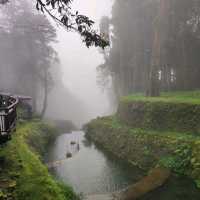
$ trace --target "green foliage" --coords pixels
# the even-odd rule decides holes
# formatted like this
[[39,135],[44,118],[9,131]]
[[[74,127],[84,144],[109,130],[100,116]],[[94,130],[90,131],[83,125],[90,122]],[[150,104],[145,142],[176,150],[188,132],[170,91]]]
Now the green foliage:
[[[15,186],[13,183],[12,196],[17,200],[66,200],[79,199],[74,193],[71,188],[55,181],[49,173],[47,167],[40,161],[40,155],[35,151],[43,153],[45,147],[47,147],[47,142],[48,138],[54,130],[48,124],[44,124],[39,121],[33,121],[28,123],[24,123],[18,126],[16,133],[9,144],[1,150],[1,157],[5,158],[5,163],[1,172],[0,173],[0,183],[5,179],[12,183],[14,180]],[[8,194],[10,190],[8,186],[2,190],[2,194]],[[42,147],[39,146],[42,145]]]
[[[77,11],[72,12],[72,0],[36,0],[36,9],[46,13],[54,20],[58,23],[62,25],[69,30],[76,31],[82,36],[83,40],[87,47],[93,46],[104,48],[109,45],[109,41],[105,40],[101,35],[97,34],[95,30],[91,28],[93,27],[94,21],[90,20],[87,16],[79,14],[79,12]],[[60,15],[56,15],[55,12],[58,14]]]
[[45,151],[46,153],[46,149],[48,145],[48,144],[52,142],[58,134],[58,130],[55,127],[48,123],[37,121],[36,120],[37,125],[36,127],[34,123],[30,123],[30,124],[27,130],[25,137],[29,145],[34,148],[34,150],[38,152],[40,155],[44,155]]
[[196,180],[195,181],[196,185],[199,189],[200,187],[200,179]]
[[158,164],[172,169],[176,173],[183,175],[183,174],[193,178],[200,187],[200,137],[194,134],[180,132],[161,130],[156,130],[140,128],[134,128],[125,124],[121,122],[117,116],[112,116],[110,117],[105,117],[96,119],[91,122],[86,126],[87,130],[87,136],[104,147],[107,150],[114,154],[118,157],[124,159],[128,161],[132,164],[137,166],[147,171],[153,167]]
[[178,146],[176,150],[175,149],[174,154],[171,155],[160,159],[159,164],[160,165],[171,169],[175,172],[179,174],[185,174],[188,169],[190,165],[190,161],[192,156],[192,152],[191,145],[185,144]]

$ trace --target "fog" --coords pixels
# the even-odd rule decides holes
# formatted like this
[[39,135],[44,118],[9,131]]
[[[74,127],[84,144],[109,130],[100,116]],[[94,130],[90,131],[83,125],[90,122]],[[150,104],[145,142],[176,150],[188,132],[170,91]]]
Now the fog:
[[[67,32],[64,28],[60,27],[56,27],[57,33],[57,38],[58,42],[55,46],[56,51],[58,52],[59,58],[61,62],[62,80],[65,86],[76,100],[76,101],[72,99],[73,102],[67,101],[66,96],[60,96],[58,98],[64,98],[63,107],[58,110],[54,108],[54,104],[60,107],[60,101],[55,99],[54,98],[58,96],[56,93],[57,93],[59,89],[53,91],[50,96],[50,103],[47,112],[47,116],[51,116],[56,113],[60,115],[61,118],[71,119],[79,124],[82,124],[91,119],[96,117],[109,114],[112,110],[107,93],[102,91],[96,81],[97,75],[96,67],[103,62],[103,58],[98,49],[94,47],[88,48],[82,43],[80,36],[76,33],[71,32]],[[80,0],[75,0],[73,6],[74,10],[79,10],[79,12],[88,16],[95,21],[95,28],[99,30],[99,23],[102,16],[111,16],[112,1],[108,0],[85,0],[84,2]],[[66,102],[69,102],[68,105],[65,105]],[[54,102],[51,101],[53,98]],[[76,104],[79,102],[79,105]],[[68,96],[68,100],[70,99]]]
[[[97,72],[96,67],[103,62],[103,58],[98,49],[93,47],[87,48],[80,37],[78,33],[67,31],[63,26],[59,26],[48,14],[44,15],[42,12],[38,12],[35,8],[35,2],[23,0],[14,0],[4,5],[1,5],[0,19],[0,57],[1,61],[0,74],[0,90],[7,93],[31,96],[33,100],[33,111],[44,117],[54,119],[70,120],[80,127],[81,125],[95,117],[108,114],[111,110],[111,106],[106,92],[103,93],[96,81]],[[90,0],[81,1],[77,0],[73,2],[73,10],[78,10],[80,14],[83,14],[95,21],[94,30],[99,29],[99,23],[102,16],[110,16],[112,4],[109,0],[98,1]]]
[[[87,194],[100,194],[97,199],[102,197],[105,193],[112,197],[123,199],[142,199],[160,199],[161,191],[166,200],[183,198],[187,199],[200,200],[200,147],[200,78],[200,0],[15,0],[0,0],[0,144],[1,150],[0,163],[0,187],[0,199],[52,199],[61,200],[70,198],[77,199],[84,197],[87,199],[96,199],[92,196],[87,198]],[[55,178],[66,180],[67,185],[60,184],[48,174],[47,167],[51,171],[58,172]],[[119,163],[103,151],[95,146],[96,141],[103,148],[118,156]],[[52,141],[58,133],[62,135],[56,142]],[[55,155],[49,161],[45,158],[51,153]],[[76,189],[78,185],[84,186],[83,191]],[[164,185],[157,190],[156,186],[160,186],[166,182],[171,186]],[[12,138],[10,145],[3,144]],[[133,169],[133,176],[126,163]],[[142,169],[143,173],[138,173],[137,167]],[[15,136],[11,137],[15,129],[17,129]],[[191,191],[183,190],[188,186]],[[53,150],[48,150],[49,143]],[[54,130],[49,124],[54,124]],[[73,190],[67,187],[68,183]],[[83,126],[87,131],[81,130]],[[44,187],[39,187],[44,182]],[[46,163],[40,162],[39,158]]]
[[[199,37],[200,27],[198,10],[200,6],[196,1],[178,0],[174,2],[137,0],[128,1],[118,0],[113,1],[105,0],[87,0],[83,1],[77,0],[72,3],[74,9],[96,21],[94,29],[100,29],[103,34],[101,39],[106,37],[110,39],[110,46],[104,55],[97,47],[87,48],[78,33],[67,31],[64,24],[58,26],[50,16],[36,10],[34,2],[25,0],[14,0],[1,7],[0,22],[0,57],[1,61],[0,74],[0,90],[7,92],[32,96],[33,102],[33,110],[43,117],[66,120],[71,120],[79,126],[95,117],[110,114],[119,101],[120,97],[136,93],[145,93],[150,96],[158,96],[163,91],[194,90],[200,87],[199,77],[200,73],[200,58],[198,54],[200,47]],[[155,25],[155,19],[159,19]],[[99,88],[103,88],[104,92]]]

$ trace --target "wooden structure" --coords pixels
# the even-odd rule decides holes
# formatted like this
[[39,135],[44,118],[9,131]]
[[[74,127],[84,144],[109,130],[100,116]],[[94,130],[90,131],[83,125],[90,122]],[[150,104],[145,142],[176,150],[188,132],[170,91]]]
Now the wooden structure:
[[14,96],[10,96],[9,94],[0,94],[0,144],[2,144],[6,142],[11,139],[11,134],[15,129],[16,128],[17,112],[16,110],[18,102],[18,98]]

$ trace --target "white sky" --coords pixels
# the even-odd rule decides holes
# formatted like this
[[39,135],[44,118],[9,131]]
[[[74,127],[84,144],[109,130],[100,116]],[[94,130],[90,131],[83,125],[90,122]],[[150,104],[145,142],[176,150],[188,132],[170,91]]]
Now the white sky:
[[[93,47],[89,49],[85,47],[80,38],[79,34],[67,32],[60,27],[58,30],[58,40],[59,42],[56,46],[56,50],[58,51],[61,62],[62,69],[63,75],[63,80],[66,86],[80,99],[90,107],[88,108],[92,114],[92,117],[95,117],[104,114],[108,108],[109,104],[106,95],[102,93],[96,83],[96,68],[103,60],[101,55],[96,48]],[[90,17],[97,23],[97,28],[101,17],[105,15],[109,16],[111,11],[112,4],[112,0],[74,0],[73,7],[81,12],[78,13],[84,14]]]

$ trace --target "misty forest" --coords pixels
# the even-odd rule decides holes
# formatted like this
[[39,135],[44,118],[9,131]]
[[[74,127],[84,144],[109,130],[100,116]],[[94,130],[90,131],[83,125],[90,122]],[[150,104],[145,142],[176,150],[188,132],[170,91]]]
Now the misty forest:
[[84,0],[0,0],[0,200],[200,200],[200,38],[200,0]]

